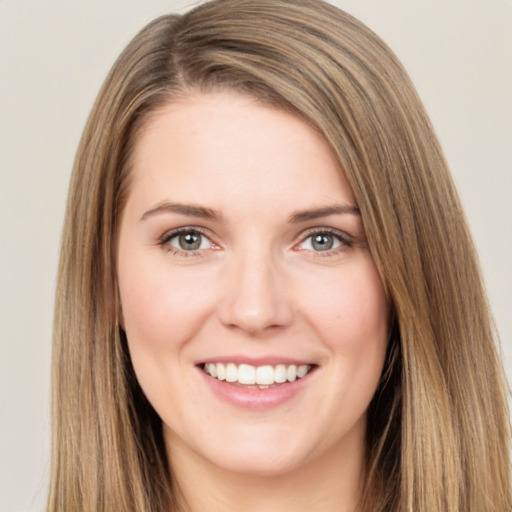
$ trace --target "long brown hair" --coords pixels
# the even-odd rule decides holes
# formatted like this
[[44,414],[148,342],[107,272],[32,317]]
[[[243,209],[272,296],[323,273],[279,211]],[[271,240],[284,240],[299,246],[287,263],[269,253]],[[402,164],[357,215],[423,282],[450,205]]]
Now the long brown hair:
[[395,56],[377,36],[353,17],[320,0],[213,0],[181,16],[165,15],[146,26],[123,51],[102,87],[83,134],[74,165],[63,236],[56,302],[53,359],[53,453],[49,511],[147,511],[176,510],[171,469],[166,462],[160,421],[136,382],[119,319],[115,264],[117,223],[130,186],[130,162],[134,139],[153,113],[182,93],[231,88],[302,116],[328,143],[346,173],[361,212],[369,244],[393,308],[393,326],[384,375],[369,410],[367,433],[367,467],[362,508],[376,512],[503,512],[512,508],[509,474],[509,429],[506,383],[497,352],[495,336],[474,249],[461,206],[433,129],[411,82]]

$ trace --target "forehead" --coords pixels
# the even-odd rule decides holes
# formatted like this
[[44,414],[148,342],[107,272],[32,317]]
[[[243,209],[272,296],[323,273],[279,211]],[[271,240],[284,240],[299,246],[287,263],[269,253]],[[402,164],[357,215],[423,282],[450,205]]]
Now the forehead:
[[326,142],[304,120],[283,110],[263,104],[254,98],[231,91],[213,93],[191,95],[165,105],[149,119],[135,141],[132,165],[131,194],[146,196],[145,201],[172,200],[176,195],[187,196],[188,200],[198,202],[207,201],[217,203],[215,207],[224,207],[243,196],[247,202],[269,201],[282,205],[285,198],[301,196],[303,202],[353,202],[352,192],[335,157]]

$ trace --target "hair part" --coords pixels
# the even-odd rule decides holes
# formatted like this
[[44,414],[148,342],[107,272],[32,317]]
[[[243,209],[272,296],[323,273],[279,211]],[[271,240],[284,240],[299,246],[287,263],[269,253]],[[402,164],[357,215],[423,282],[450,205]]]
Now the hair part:
[[362,23],[331,5],[317,0],[219,0],[206,3],[181,16],[166,15],[150,23],[133,39],[115,63],[100,92],[83,133],[73,169],[64,228],[56,300],[53,361],[53,427],[52,478],[48,510],[145,511],[177,509],[176,494],[165,455],[160,421],[136,381],[119,318],[119,301],[116,282],[117,224],[130,189],[131,157],[138,133],[160,108],[184,95],[229,89],[247,94],[265,103],[301,116],[326,140],[344,170],[361,212],[369,245],[391,303],[394,317],[383,379],[370,406],[367,433],[367,467],[362,506],[376,512],[466,511],[501,512],[512,507],[509,479],[509,429],[505,382],[473,243],[447,166],[431,125],[407,74],[388,47]]

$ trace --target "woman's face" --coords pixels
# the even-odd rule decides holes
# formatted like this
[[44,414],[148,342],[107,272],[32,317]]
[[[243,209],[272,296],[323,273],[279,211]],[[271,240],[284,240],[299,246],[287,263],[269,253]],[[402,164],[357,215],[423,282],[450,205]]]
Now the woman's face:
[[352,191],[327,145],[303,120],[235,92],[197,94],[171,103],[150,120],[136,142],[130,193],[121,218],[118,259],[118,276],[124,327],[135,372],[145,394],[163,421],[164,436],[171,459],[186,454],[224,469],[241,473],[280,474],[309,463],[362,455],[367,408],[377,386],[384,362],[388,332],[388,305],[379,275],[367,245],[362,222]]

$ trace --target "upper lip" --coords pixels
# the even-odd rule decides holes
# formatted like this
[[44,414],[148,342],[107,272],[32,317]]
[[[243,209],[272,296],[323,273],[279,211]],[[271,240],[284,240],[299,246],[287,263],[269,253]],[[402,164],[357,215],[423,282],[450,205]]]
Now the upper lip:
[[277,356],[273,355],[257,357],[238,355],[234,355],[230,356],[216,356],[201,360],[195,364],[200,365],[211,363],[233,363],[237,365],[245,364],[257,367],[266,365],[275,366],[279,364],[290,365],[311,365],[316,364],[310,360],[304,359],[293,358],[285,356]]

